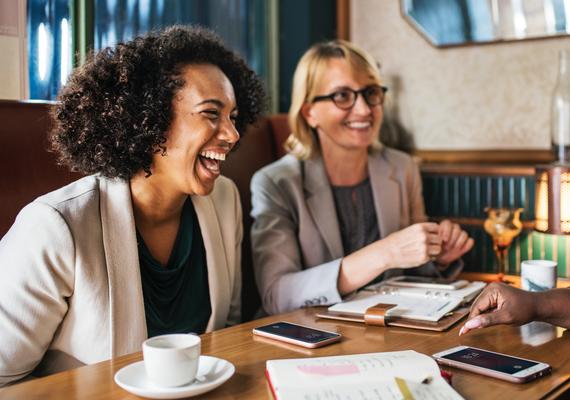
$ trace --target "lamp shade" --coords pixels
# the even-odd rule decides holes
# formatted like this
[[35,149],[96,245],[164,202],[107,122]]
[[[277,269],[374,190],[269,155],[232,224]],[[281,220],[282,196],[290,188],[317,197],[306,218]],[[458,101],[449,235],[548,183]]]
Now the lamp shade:
[[536,166],[535,217],[535,230],[545,233],[554,234],[570,234],[570,165],[562,164],[551,164],[551,165]]

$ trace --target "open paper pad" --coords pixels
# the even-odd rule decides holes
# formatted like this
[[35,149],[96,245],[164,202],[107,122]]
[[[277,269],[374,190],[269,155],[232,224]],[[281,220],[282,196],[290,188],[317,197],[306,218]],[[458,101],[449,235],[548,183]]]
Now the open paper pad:
[[428,298],[422,295],[412,294],[401,295],[398,291],[390,294],[372,294],[369,292],[360,292],[349,301],[339,303],[328,308],[329,312],[353,315],[364,315],[367,309],[380,303],[385,304],[395,304],[395,308],[388,310],[385,316],[392,317],[399,317],[417,320],[436,322],[448,313],[452,311],[460,305],[462,300],[456,297]]
[[[307,400],[343,399],[348,400],[373,399],[377,400],[425,399],[453,400],[461,398],[440,375],[439,367],[431,357],[410,350],[406,351],[300,359],[271,360],[267,361],[267,375],[276,400],[302,399]],[[420,383],[427,378],[431,379],[431,383],[427,384]]]
[[391,287],[388,282],[375,286],[373,290],[364,290],[344,301],[328,308],[329,313],[334,313],[358,316],[363,316],[367,309],[378,304],[395,304],[395,308],[388,310],[386,317],[397,317],[414,320],[436,322],[465,302],[470,300],[480,292],[486,285],[482,282],[472,282],[467,287],[457,290],[433,290],[418,288]]
[[462,298],[463,303],[467,303],[474,299],[484,288],[487,284],[484,282],[476,281],[470,282],[465,286],[459,289],[450,290],[442,289],[433,289],[405,287],[397,287],[391,284],[393,280],[387,280],[366,287],[362,290],[365,291],[379,293],[389,292],[400,289],[399,292],[407,294],[410,293],[421,295],[428,297],[447,297],[449,296]]

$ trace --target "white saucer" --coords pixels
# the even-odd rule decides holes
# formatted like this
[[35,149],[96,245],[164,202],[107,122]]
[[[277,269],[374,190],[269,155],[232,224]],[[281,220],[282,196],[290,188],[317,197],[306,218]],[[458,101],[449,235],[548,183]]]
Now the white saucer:
[[194,396],[213,390],[228,380],[235,373],[235,368],[233,364],[225,360],[216,357],[200,355],[199,367],[196,378],[193,382],[182,386],[169,388],[157,386],[150,382],[147,376],[144,366],[144,361],[137,362],[124,367],[116,373],[114,379],[117,385],[129,392],[142,397],[157,399],[175,399]]

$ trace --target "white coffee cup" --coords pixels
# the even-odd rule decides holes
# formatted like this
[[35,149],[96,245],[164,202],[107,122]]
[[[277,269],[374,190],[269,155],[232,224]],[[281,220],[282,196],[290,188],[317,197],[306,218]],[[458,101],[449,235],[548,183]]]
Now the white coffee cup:
[[146,340],[143,344],[143,353],[145,369],[149,379],[156,385],[164,387],[174,387],[184,385],[189,383],[195,379],[197,373],[201,349],[201,340],[199,336],[190,334],[172,334],[168,335],[157,336]]
[[556,287],[557,277],[557,264],[555,261],[547,260],[527,260],[522,262],[521,267],[521,285],[524,290],[537,292],[538,291],[545,291]]

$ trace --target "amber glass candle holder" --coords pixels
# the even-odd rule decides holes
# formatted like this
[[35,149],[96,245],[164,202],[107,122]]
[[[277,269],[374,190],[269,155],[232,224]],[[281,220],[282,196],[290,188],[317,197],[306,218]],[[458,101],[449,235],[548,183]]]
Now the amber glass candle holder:
[[498,268],[498,273],[497,280],[503,282],[507,282],[504,277],[506,272],[508,250],[514,238],[519,235],[522,229],[522,223],[520,220],[520,213],[524,210],[521,208],[498,208],[488,207],[484,209],[487,213],[487,218],[484,223],[484,229],[492,238],[494,251],[496,256]]

